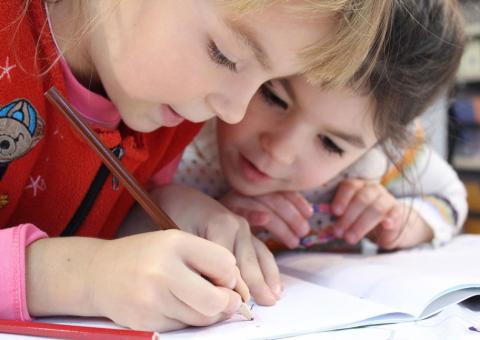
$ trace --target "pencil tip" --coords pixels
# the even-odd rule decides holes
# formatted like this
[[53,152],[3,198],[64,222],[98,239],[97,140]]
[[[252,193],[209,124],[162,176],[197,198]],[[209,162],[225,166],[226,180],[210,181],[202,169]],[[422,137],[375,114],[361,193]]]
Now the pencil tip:
[[253,320],[253,317],[250,309],[246,303],[242,303],[240,306],[239,312],[245,319],[249,320]]

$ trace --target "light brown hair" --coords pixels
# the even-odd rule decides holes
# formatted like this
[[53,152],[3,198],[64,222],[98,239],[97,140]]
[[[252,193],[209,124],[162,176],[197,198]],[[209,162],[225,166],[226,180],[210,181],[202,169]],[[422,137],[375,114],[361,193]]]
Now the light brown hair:
[[[332,14],[338,18],[338,24],[335,33],[331,39],[313,45],[301,52],[305,75],[312,84],[326,87],[346,85],[355,74],[358,79],[367,79],[373,70],[373,65],[383,48],[383,44],[390,24],[394,0],[306,0],[293,2],[286,0],[231,0],[227,3],[242,12],[256,9],[275,3],[287,6],[296,11],[310,16]],[[369,64],[362,64],[369,55]]]
[[[410,141],[407,126],[417,117],[442,93],[448,94],[453,85],[455,76],[462,56],[465,43],[464,23],[457,0],[396,0],[392,24],[389,30],[384,49],[377,60],[368,80],[361,82],[362,71],[351,83],[368,89],[375,100],[374,126],[378,140],[386,146],[389,142],[394,148],[405,147]],[[370,62],[367,57],[366,64]]]

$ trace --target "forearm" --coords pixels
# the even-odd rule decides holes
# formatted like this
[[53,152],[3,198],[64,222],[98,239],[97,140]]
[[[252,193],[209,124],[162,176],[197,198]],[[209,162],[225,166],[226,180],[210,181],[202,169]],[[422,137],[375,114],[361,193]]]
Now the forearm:
[[419,148],[413,163],[405,171],[406,173],[395,180],[391,180],[386,186],[389,191],[406,205],[418,213],[430,227],[433,231],[433,244],[439,245],[448,241],[459,231],[464,222],[468,209],[465,188],[455,172],[450,165],[426,145]]
[[26,249],[26,288],[28,309],[31,316],[67,315],[90,316],[99,316],[92,303],[93,299],[92,295],[95,278],[91,271],[91,266],[100,247],[107,241],[92,238],[71,237],[67,238],[57,238],[43,239],[33,243]]

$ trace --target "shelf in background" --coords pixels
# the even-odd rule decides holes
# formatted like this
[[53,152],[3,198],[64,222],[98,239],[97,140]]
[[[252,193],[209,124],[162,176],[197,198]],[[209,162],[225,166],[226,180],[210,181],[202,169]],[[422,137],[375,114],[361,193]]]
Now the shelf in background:
[[468,0],[464,1],[460,1],[465,19],[466,29],[467,34],[470,39],[465,49],[465,50],[457,77],[457,82],[462,83],[480,81],[480,2],[477,0]]

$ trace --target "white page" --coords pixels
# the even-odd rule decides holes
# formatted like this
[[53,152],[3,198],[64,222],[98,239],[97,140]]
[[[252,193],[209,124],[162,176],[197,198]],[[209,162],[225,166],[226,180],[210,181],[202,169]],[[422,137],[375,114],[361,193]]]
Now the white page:
[[284,296],[272,307],[263,307],[255,305],[253,309],[254,321],[245,321],[239,316],[225,322],[205,328],[192,328],[160,335],[162,340],[191,339],[228,339],[241,337],[243,339],[273,339],[296,335],[306,334],[328,329],[339,328],[356,321],[367,319],[373,316],[393,312],[389,308],[336,291],[288,276],[283,276],[285,288]]
[[[285,290],[282,297],[275,306],[265,307],[254,305],[252,312],[255,320],[247,321],[238,314],[229,320],[212,326],[200,328],[191,328],[169,333],[162,333],[160,338],[164,340],[189,339],[230,339],[234,338],[249,339],[274,339],[319,332],[327,330],[346,328],[351,323],[394,312],[392,309],[327,288],[323,287],[286,275],[282,275]],[[101,319],[49,318],[44,318],[38,321],[106,327],[114,327],[113,323]],[[409,316],[404,315],[402,321],[409,320]]]
[[[161,333],[160,339],[165,340],[190,339],[234,339],[238,338],[245,339],[275,339],[318,332],[328,330],[346,328],[350,324],[357,321],[368,319],[375,316],[393,312],[390,308],[383,306],[336,291],[326,288],[282,274],[285,290],[284,295],[275,306],[265,307],[254,305],[252,312],[255,320],[247,321],[239,315],[221,323],[207,327],[190,328],[168,333]],[[114,328],[119,328],[112,323],[104,319],[74,318],[43,318],[36,321]],[[405,321],[409,318],[405,316]]]
[[[441,283],[432,282],[436,289],[441,286],[448,288],[448,283],[457,283],[464,279],[473,280],[475,285],[480,283],[476,262],[480,254],[480,236],[461,236],[448,246],[435,251],[427,250],[416,250],[368,258],[364,261],[348,255],[305,254],[282,257],[279,261],[282,267],[285,290],[283,298],[273,307],[254,306],[253,313],[255,320],[246,322],[239,316],[225,322],[205,328],[191,328],[175,332],[161,334],[161,339],[229,339],[233,338],[252,339],[272,339],[312,333],[332,329],[339,329],[354,324],[363,324],[384,323],[388,321],[405,321],[413,319],[405,314],[398,313],[396,309],[350,295],[355,294],[377,298],[383,294],[385,299],[391,302],[391,288],[385,288],[385,282],[395,282],[388,279],[392,268],[408,270],[416,275],[424,275],[426,270],[432,272]],[[429,288],[423,286],[419,289],[409,287],[410,293],[403,296],[406,305],[418,305],[415,299],[422,295],[418,292]],[[316,282],[321,279],[330,284],[335,284],[334,288],[349,291],[347,293],[314,284],[308,281]],[[400,283],[420,282],[416,279],[395,276]],[[304,281],[286,274],[303,274]],[[447,298],[453,298],[448,302],[458,301],[458,294],[453,294]],[[381,284],[374,285],[370,279],[381,280]],[[45,319],[47,323],[59,319]],[[73,318],[68,323],[77,323]],[[470,294],[474,294],[476,290],[469,290]],[[372,289],[364,282],[370,282]],[[88,319],[80,321],[88,323]],[[353,260],[355,267],[351,266]]]
[[477,264],[480,257],[480,236],[462,235],[455,239],[447,246],[434,250],[430,248],[411,250],[389,254],[368,256],[356,255],[308,253],[288,254],[277,259],[282,272],[302,279],[382,304],[386,304],[398,311],[418,316],[422,313],[423,309],[442,293],[450,291],[454,287],[460,287],[471,286],[480,287],[480,272]]

